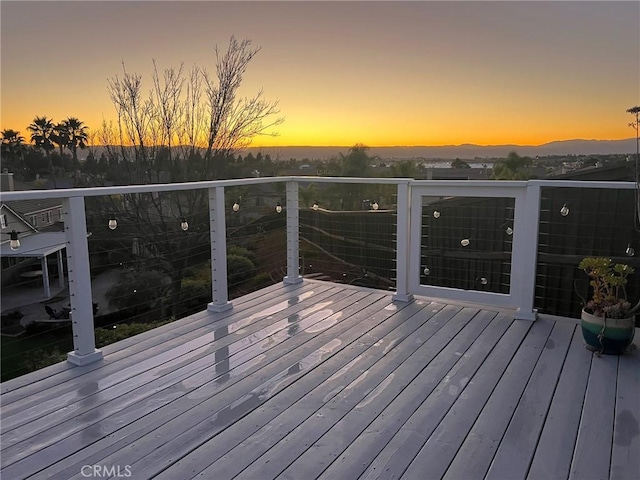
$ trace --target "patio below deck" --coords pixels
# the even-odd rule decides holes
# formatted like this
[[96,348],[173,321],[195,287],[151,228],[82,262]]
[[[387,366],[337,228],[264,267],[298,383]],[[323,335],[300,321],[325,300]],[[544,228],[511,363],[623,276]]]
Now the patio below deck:
[[513,312],[478,306],[447,303],[420,297],[410,303],[393,303],[391,293],[311,280],[295,285],[275,285],[235,300],[233,309],[222,313],[203,312],[103,348],[104,360],[81,367],[61,363],[1,384],[1,473],[3,478],[80,479],[84,478],[183,479],[355,479],[359,478],[450,479],[640,479],[640,356],[636,348],[624,356],[597,356],[584,349],[579,326],[572,320],[542,318],[534,322],[513,319]]

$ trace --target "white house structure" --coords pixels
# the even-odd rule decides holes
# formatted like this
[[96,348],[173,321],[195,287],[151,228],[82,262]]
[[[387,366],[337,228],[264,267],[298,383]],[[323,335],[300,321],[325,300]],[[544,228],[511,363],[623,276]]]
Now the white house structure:
[[[66,245],[64,237],[62,219],[62,202],[57,199],[45,199],[5,201],[3,197],[0,201],[0,244],[1,276],[2,284],[7,286],[23,281],[42,279],[45,298],[49,298],[51,294],[48,260],[49,255],[56,254],[57,273],[60,287],[64,287],[64,273],[62,251]],[[14,185],[12,174],[2,173],[2,192],[12,191]],[[12,249],[10,244],[12,231],[19,235],[20,249]],[[34,259],[40,259],[39,268],[34,268]]]

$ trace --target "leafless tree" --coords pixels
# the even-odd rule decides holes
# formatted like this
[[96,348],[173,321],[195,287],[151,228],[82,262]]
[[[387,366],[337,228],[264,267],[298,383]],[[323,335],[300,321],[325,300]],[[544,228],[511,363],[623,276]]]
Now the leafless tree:
[[[154,180],[149,171],[155,166],[166,167],[166,163],[154,166],[155,156],[160,148],[167,148],[169,164],[174,161],[189,162],[185,180],[207,180],[220,178],[221,172],[216,164],[236,151],[247,146],[258,135],[277,135],[270,129],[282,123],[277,101],[266,101],[262,89],[252,97],[240,98],[238,92],[249,64],[260,49],[252,47],[251,40],[238,41],[232,36],[227,50],[222,52],[215,46],[215,74],[211,74],[203,67],[194,66],[187,71],[182,64],[178,67],[172,67],[160,72],[155,61],[152,77],[153,86],[145,97],[141,75],[128,72],[124,64],[122,76],[112,77],[108,82],[109,93],[117,114],[117,134],[121,148],[120,153],[123,160],[134,162],[139,171],[137,180],[147,183]],[[192,162],[199,155],[202,162]]]
[[[238,149],[246,147],[257,135],[276,135],[272,128],[282,123],[277,101],[267,101],[261,89],[253,97],[241,98],[239,92],[247,67],[260,49],[253,47],[250,40],[239,41],[231,37],[228,47],[224,52],[215,47],[215,74],[210,74],[205,68],[196,66],[186,70],[183,65],[160,70],[154,60],[150,89],[145,92],[141,75],[129,72],[123,62],[122,75],[108,79],[108,90],[118,116],[113,123],[104,121],[99,134],[110,160],[118,163],[121,183],[157,183],[219,179],[224,177],[223,165]],[[119,223],[127,225],[129,235],[121,237],[130,243],[135,236],[142,248],[137,249],[147,265],[152,262],[171,279],[171,304],[175,305],[179,299],[183,272],[194,250],[207,245],[208,225],[208,210],[204,191],[155,195],[138,194],[109,199],[101,207],[103,211],[117,212]],[[188,233],[180,230],[180,221],[187,218],[190,225]]]

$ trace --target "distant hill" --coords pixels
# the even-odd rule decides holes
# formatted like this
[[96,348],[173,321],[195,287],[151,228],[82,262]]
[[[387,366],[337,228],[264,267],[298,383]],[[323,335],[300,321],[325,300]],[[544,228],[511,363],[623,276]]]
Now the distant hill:
[[[402,159],[411,158],[444,159],[502,158],[507,156],[509,152],[515,151],[522,156],[579,155],[632,154],[636,152],[636,138],[631,138],[620,140],[583,140],[579,139],[551,142],[536,146],[530,145],[495,145],[485,146],[470,144],[438,146],[384,147],[372,147],[369,153],[373,156],[378,156],[385,159]],[[346,154],[350,146],[315,147],[311,146],[292,146],[288,147],[250,147],[243,152],[268,154],[274,159],[286,160],[293,158],[300,160],[305,158],[312,159],[328,159],[342,153]]]
[[[483,146],[471,144],[436,146],[418,146],[372,147],[369,152],[371,156],[377,156],[383,159],[406,159],[417,158],[439,160],[449,160],[457,158],[465,159],[486,158],[505,158],[510,151],[515,151],[522,156],[579,155],[636,154],[636,138],[630,138],[621,140],[575,140],[555,141],[537,146],[525,145],[499,145]],[[301,161],[306,158],[310,160],[335,158],[341,153],[346,154],[351,146],[329,146],[325,147],[305,146],[290,146],[286,147],[251,147],[240,152],[243,156],[250,152],[255,156],[259,151],[264,155],[269,154],[273,160],[288,160],[293,158]],[[95,147],[94,151],[97,158],[104,151],[104,147]],[[85,160],[89,150],[81,150],[79,156],[81,161]]]

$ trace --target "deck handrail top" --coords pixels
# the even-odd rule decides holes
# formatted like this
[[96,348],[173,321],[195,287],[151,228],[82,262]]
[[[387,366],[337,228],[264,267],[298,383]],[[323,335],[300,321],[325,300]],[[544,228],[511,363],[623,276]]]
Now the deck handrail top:
[[79,188],[74,188],[2,192],[2,199],[6,201],[27,200],[43,198],[56,198],[89,197],[134,193],[146,193],[168,191],[184,191],[211,188],[290,182],[307,183],[315,182],[326,183],[363,183],[396,185],[401,184],[408,184],[413,179],[405,178],[382,178],[336,177],[296,176],[279,176],[275,177],[248,178],[172,183],[142,184],[111,186],[99,186]]
[[346,177],[294,176],[284,176],[280,177],[267,177],[172,183],[123,185],[105,187],[99,186],[93,187],[43,190],[31,190],[2,192],[2,201],[29,200],[47,198],[91,197],[132,193],[146,193],[168,191],[186,191],[199,189],[288,182],[309,183],[356,183],[444,187],[467,187],[471,189],[479,187],[506,188],[524,188],[528,186],[566,188],[608,188],[631,189],[637,188],[637,184],[632,182],[582,181],[560,180],[533,180],[513,181],[491,180],[418,180],[407,178],[380,178]]

